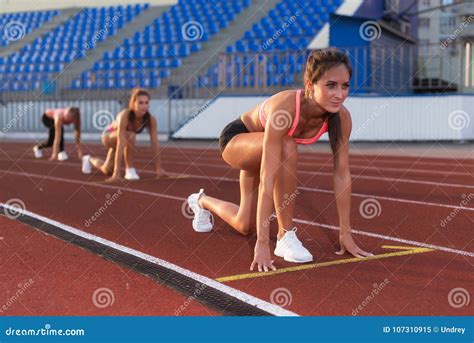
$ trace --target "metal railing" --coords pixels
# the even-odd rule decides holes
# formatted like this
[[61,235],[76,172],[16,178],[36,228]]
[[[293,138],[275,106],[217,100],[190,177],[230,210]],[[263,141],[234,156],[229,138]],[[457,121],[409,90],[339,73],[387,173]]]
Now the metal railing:
[[[221,54],[217,65],[207,70],[194,70],[184,77],[172,77],[162,80],[160,87],[149,89],[155,105],[155,111],[160,120],[160,132],[171,134],[191,116],[197,113],[213,99],[221,95],[242,94],[272,94],[280,90],[302,86],[303,72],[308,52],[277,52]],[[351,82],[351,92],[396,95],[413,92],[438,92],[455,91],[474,92],[474,75],[472,64],[474,44],[466,42],[455,42],[458,44],[436,45],[418,47],[405,45],[396,49],[375,46],[346,48],[353,67],[353,74]],[[0,109],[4,126],[8,124],[11,130],[27,131],[40,129],[36,120],[27,119],[32,115],[37,116],[44,106],[55,107],[82,103],[87,116],[101,110],[108,110],[113,113],[127,104],[131,88],[121,88],[102,89],[92,87],[88,89],[71,89],[73,79],[62,73],[40,83],[37,88],[24,91],[8,92],[4,90],[0,92]],[[32,101],[34,108],[21,120],[15,121],[16,106],[29,105]],[[3,89],[8,88],[10,82],[19,82],[16,75],[1,74],[0,79]],[[94,80],[100,79],[101,75],[96,75]],[[135,86],[147,87],[139,83]]]
[[[350,57],[353,70],[351,85],[351,91],[355,93],[371,93],[389,95],[393,95],[413,92],[472,91],[472,87],[465,87],[464,75],[468,75],[463,67],[469,68],[469,63],[465,63],[463,59],[465,54],[463,44],[457,44],[444,49],[441,45],[431,45],[419,48],[412,45],[407,45],[396,48],[379,47],[375,45],[368,47],[353,47],[344,49]],[[206,77],[211,80],[210,85],[231,92],[240,92],[245,89],[250,89],[255,92],[264,93],[269,89],[277,87],[301,87],[302,83],[303,73],[307,52],[269,52],[256,54],[224,54],[220,56],[218,71]]]

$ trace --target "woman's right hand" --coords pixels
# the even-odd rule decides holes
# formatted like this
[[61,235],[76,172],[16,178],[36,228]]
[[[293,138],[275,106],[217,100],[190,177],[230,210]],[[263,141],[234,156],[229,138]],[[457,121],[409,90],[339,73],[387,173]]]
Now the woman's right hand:
[[274,266],[274,262],[271,258],[270,249],[269,244],[257,241],[255,248],[254,258],[249,270],[253,271],[255,266],[257,266],[259,272],[266,272],[270,270],[276,271],[276,267]]

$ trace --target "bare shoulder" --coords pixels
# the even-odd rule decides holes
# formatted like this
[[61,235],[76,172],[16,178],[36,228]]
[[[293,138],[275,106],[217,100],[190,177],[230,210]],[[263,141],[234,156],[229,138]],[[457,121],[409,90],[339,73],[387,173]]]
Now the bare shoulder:
[[128,124],[129,109],[124,109],[118,113],[115,121],[116,121],[118,127],[120,127],[125,128]]
[[129,109],[126,108],[122,110],[117,114],[117,119],[119,119],[123,117],[127,117],[129,113]]
[[127,109],[124,109],[120,111],[117,115],[116,119],[119,121],[123,120],[124,119],[128,120],[129,112],[131,112]]
[[290,113],[295,113],[296,107],[296,92],[293,90],[286,90],[276,94],[271,97],[267,103],[268,105],[267,107],[273,112],[281,110],[284,110]]

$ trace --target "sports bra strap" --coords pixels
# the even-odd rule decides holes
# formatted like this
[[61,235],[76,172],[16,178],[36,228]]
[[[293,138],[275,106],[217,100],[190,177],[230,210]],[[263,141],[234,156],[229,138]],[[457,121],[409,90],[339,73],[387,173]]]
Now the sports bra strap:
[[300,99],[302,90],[300,89],[298,89],[296,95],[296,104],[295,117],[292,126],[288,132],[287,136],[293,136],[299,121],[300,111]]

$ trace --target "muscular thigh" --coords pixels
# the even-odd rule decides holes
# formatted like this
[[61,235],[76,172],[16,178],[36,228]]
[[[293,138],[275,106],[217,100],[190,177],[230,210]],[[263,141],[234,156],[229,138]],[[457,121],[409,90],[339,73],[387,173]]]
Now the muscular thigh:
[[115,148],[117,143],[117,131],[112,131],[114,132],[104,133],[102,135],[102,143],[108,148]]
[[229,141],[223,153],[223,159],[231,166],[238,169],[259,173],[262,157],[264,132],[251,132],[249,133],[242,133],[235,136]]

